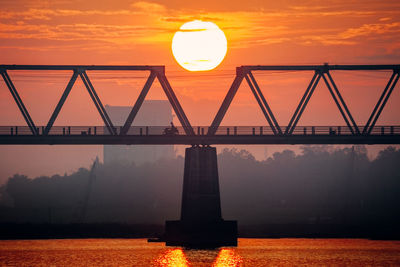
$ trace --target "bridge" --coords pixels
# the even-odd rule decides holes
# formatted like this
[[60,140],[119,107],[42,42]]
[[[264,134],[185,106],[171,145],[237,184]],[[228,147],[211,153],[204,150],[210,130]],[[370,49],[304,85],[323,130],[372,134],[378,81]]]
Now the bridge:
[[[298,126],[289,134],[275,134],[270,126],[219,126],[216,132],[211,135],[207,134],[211,128],[207,126],[194,126],[190,128],[195,134],[186,135],[184,127],[176,127],[179,134],[173,135],[167,135],[163,132],[170,126],[131,126],[126,134],[120,135],[123,127],[119,126],[114,128],[114,135],[110,133],[105,126],[53,126],[50,132],[45,135],[45,126],[37,127],[37,135],[33,135],[29,127],[25,126],[0,126],[0,145],[30,145],[34,144],[39,145],[106,145],[196,145],[201,145],[224,144],[228,145],[239,144],[247,144],[251,145],[262,144],[376,144],[400,144],[400,126],[375,126],[373,130],[368,134],[359,133],[355,134],[346,126]],[[285,131],[288,127],[281,127]]]
[[[0,65],[0,73],[28,126],[0,126],[0,145],[23,144],[46,144],[50,145],[97,144],[121,145],[176,144],[193,145],[186,148],[181,213],[180,221],[166,221],[165,234],[161,238],[167,245],[193,247],[237,246],[237,222],[223,220],[221,211],[216,148],[209,146],[213,144],[400,144],[400,125],[375,125],[400,77],[400,65],[325,65],[311,66],[241,66],[236,69],[236,76],[210,126],[192,126],[185,114],[165,74],[165,68],[161,66],[92,66]],[[38,127],[32,119],[8,73],[9,70],[70,70],[72,75],[47,124]],[[87,73],[88,70],[124,71],[149,71],[148,78],[124,124],[117,126],[111,121]],[[357,125],[331,74],[331,70],[354,71],[358,70],[379,71],[391,71],[392,74],[375,105],[365,125]],[[313,71],[313,75],[287,126],[279,125],[253,74],[258,71]],[[104,123],[104,126],[53,126],[78,76],[81,78]],[[176,131],[166,131],[167,126],[131,126],[155,78],[159,81],[181,125]],[[344,125],[312,126],[299,126],[298,122],[321,79],[324,82],[344,121]],[[266,120],[265,125],[257,126],[220,126],[222,121],[243,80],[247,82]],[[171,132],[175,134],[165,134]]]
[[[19,144],[116,144],[137,145],[160,144],[204,145],[221,144],[400,144],[400,125],[375,125],[393,91],[400,77],[400,65],[323,65],[305,66],[241,66],[236,69],[236,76],[211,125],[207,126],[192,126],[185,114],[165,74],[165,66],[98,66],[76,65],[0,65],[0,73],[11,94],[28,126],[0,126],[0,144],[4,145]],[[42,126],[36,125],[32,119],[7,71],[11,70],[34,70],[71,71],[72,75],[47,124]],[[86,71],[99,71],[143,71],[150,72],[147,80],[129,114],[124,125],[115,126],[110,119]],[[357,125],[331,74],[333,70],[350,71],[391,71],[392,73],[365,125]],[[253,74],[260,71],[310,71],[314,73],[287,126],[281,126],[277,121]],[[155,79],[159,81],[181,125],[178,129],[179,134],[173,135],[167,135],[162,132],[168,126],[131,126]],[[56,120],[78,77],[81,78],[92,100],[104,123],[104,126],[52,126]],[[320,80],[324,82],[344,121],[344,125],[316,126],[300,126],[298,123]],[[266,120],[265,125],[251,126],[220,126],[222,121],[243,80],[247,82]]]

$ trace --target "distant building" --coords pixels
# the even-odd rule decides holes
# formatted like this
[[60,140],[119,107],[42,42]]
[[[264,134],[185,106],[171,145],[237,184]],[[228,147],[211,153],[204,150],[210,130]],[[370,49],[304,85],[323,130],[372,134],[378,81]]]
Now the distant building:
[[[174,158],[175,156],[174,146],[172,145],[104,145],[104,162],[105,164],[117,161],[117,162],[141,164],[148,162],[154,162],[162,158]],[[149,100],[144,101],[132,125],[133,126],[168,126],[173,119],[172,109],[170,103],[166,100]],[[111,120],[116,127],[123,126],[132,108],[131,106],[112,106],[106,105],[105,108]]]

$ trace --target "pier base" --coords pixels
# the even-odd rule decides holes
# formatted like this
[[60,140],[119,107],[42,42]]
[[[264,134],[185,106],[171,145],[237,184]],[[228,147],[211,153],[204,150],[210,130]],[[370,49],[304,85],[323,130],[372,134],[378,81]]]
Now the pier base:
[[203,247],[237,246],[237,221],[226,221],[222,219],[221,211],[216,148],[207,146],[195,146],[190,148],[186,148],[185,155],[185,163],[181,215],[180,221],[166,221],[164,240],[168,246]]

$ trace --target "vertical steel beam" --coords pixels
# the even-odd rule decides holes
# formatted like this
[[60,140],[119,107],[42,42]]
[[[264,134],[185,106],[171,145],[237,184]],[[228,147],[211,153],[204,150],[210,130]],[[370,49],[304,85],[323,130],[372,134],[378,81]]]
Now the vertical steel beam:
[[116,130],[113,125],[112,122],[109,117],[96,92],[85,71],[80,69],[79,74],[90,96],[105,124],[109,131],[111,135],[116,135]]
[[78,76],[78,73],[75,69],[69,82],[60,99],[48,122],[46,127],[43,133],[45,135],[47,135],[50,131],[57,117],[71,90]]
[[[282,134],[282,132],[281,128],[278,123],[275,117],[266,100],[258,84],[251,71],[249,71],[248,74],[261,100],[273,123],[276,130],[278,134]],[[246,79],[248,82],[250,81],[246,78]],[[271,128],[273,128],[272,125]],[[249,84],[250,86],[250,83]]]
[[337,92],[336,89],[334,93],[334,91],[323,73],[322,72],[322,76],[327,87],[331,95],[339,110],[349,129],[352,133],[353,134],[359,133],[358,127],[357,126],[353,120],[353,126],[355,127],[356,131],[354,131],[354,130],[342,107],[339,102],[338,97],[336,97],[335,92]]
[[156,75],[166,95],[176,114],[185,131],[186,135],[195,135],[195,133],[181,106],[166,77],[164,73],[163,74],[159,71],[158,70]]
[[216,132],[232,101],[245,75],[241,67],[238,67],[237,70],[236,76],[231,86],[216,115],[210,127],[209,127],[207,135],[214,135]]
[[156,76],[156,74],[152,70],[143,88],[134,105],[130,113],[129,114],[125,123],[121,130],[120,135],[126,135],[134,120],[148,92]]
[[292,134],[298,122],[314,91],[321,77],[321,76],[320,72],[316,71],[315,72],[309,84],[294,113],[285,131],[285,134]]
[[21,98],[20,97],[13,83],[6,70],[0,70],[2,75],[3,79],[4,80],[18,107],[31,131],[33,135],[39,135],[38,130],[35,125]]
[[[375,117],[372,122],[370,128],[369,128],[367,133],[370,134],[374,127],[376,122],[380,116],[380,115],[388,100],[399,79],[400,75],[399,71],[398,73],[397,71],[397,75],[394,80],[389,90],[383,100],[383,102],[380,106],[378,112],[377,112]],[[381,98],[380,101],[381,103]],[[385,94],[385,91],[384,92]],[[381,97],[382,99],[382,96]]]

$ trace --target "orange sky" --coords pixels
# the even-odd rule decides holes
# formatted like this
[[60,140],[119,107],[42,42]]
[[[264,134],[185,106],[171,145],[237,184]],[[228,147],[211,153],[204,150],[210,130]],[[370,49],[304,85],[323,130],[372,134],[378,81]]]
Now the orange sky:
[[[168,77],[184,109],[193,125],[209,125],[233,79],[236,66],[255,64],[321,64],[325,62],[332,64],[400,64],[400,1],[365,1],[345,0],[323,1],[262,1],[258,0],[236,1],[231,0],[215,1],[158,1],[50,0],[46,1],[2,0],[0,7],[0,64],[157,64],[166,65]],[[173,58],[171,51],[171,41],[174,33],[183,23],[195,19],[215,22],[225,32],[228,42],[228,53],[222,64],[215,70],[204,73],[191,73],[180,68]],[[39,125],[46,123],[68,80],[70,73],[45,73],[38,74],[9,72],[35,122]],[[356,120],[361,124],[367,119],[391,73],[332,73]],[[293,112],[313,73],[279,73],[267,74],[255,73],[257,78],[279,122],[285,125]],[[132,105],[144,81],[144,74],[135,74],[133,79],[130,73],[111,74],[88,73],[104,104],[119,105]],[[81,83],[77,82],[55,125],[98,125],[102,123]],[[320,83],[299,124],[344,124],[325,87]],[[253,124],[260,125],[266,123],[247,86],[242,86],[223,123],[233,125]],[[0,125],[14,124],[23,125],[23,121],[5,85],[0,81]],[[400,91],[397,87],[378,123],[398,124],[398,106],[400,102]],[[163,98],[160,88],[156,84],[149,97],[154,99]]]
[[75,0],[23,1],[3,0],[0,9],[0,31],[2,63],[61,64],[163,64],[174,68],[170,48],[170,42],[174,33],[182,23],[195,19],[201,19],[215,22],[223,29],[227,36],[230,50],[225,63],[221,68],[228,68],[242,64],[298,64],[329,62],[334,63],[397,63],[400,55],[399,33],[400,29],[400,3],[396,1],[354,1],[348,0],[322,1],[261,1],[257,0],[239,1],[141,1],[91,1]]
[[[321,64],[325,62],[332,64],[372,64],[389,63],[398,64],[400,60],[400,1],[326,1],[322,4],[318,1],[157,1],[67,1],[63,0],[43,1],[13,1],[3,0],[0,9],[0,63],[7,64],[158,64],[166,65],[168,77],[183,105],[194,124],[209,124],[232,80],[235,66],[250,64]],[[182,23],[194,19],[201,19],[216,22],[226,34],[228,41],[228,53],[224,61],[216,70],[201,74],[188,72],[179,67],[174,60],[170,48],[173,35]],[[59,84],[47,85],[48,90],[42,88],[46,75],[34,83],[20,83],[19,89],[26,97],[28,107],[39,122],[44,123],[48,118],[51,108],[59,96],[69,74],[64,74],[66,78],[58,80]],[[98,90],[104,89],[102,101],[106,104],[132,104],[142,81],[126,81],[124,88],[121,81],[105,85],[97,83]],[[300,78],[306,81],[294,80],[290,83],[277,75],[272,86],[262,89],[273,98],[289,88],[297,88],[289,102],[294,107],[312,74],[306,74]],[[365,73],[356,79],[372,77],[379,92],[384,85],[389,74],[382,74],[382,80],[376,79],[377,74]],[[252,106],[255,102],[247,89],[241,89],[246,96],[238,97],[239,104]],[[54,94],[54,100],[47,96],[49,107],[43,108],[43,102],[36,106],[35,96],[39,94]],[[277,116],[282,115],[283,125],[290,115],[281,114],[280,109],[287,110],[286,106],[282,107],[282,98],[270,104],[275,107]],[[349,77],[343,77],[341,87],[350,86]],[[8,95],[2,82],[0,96]],[[195,112],[205,105],[210,112]],[[278,84],[284,88],[277,91]],[[84,122],[89,123],[93,118],[89,118]],[[117,85],[121,86],[117,95]],[[26,92],[30,88],[36,92]]]

